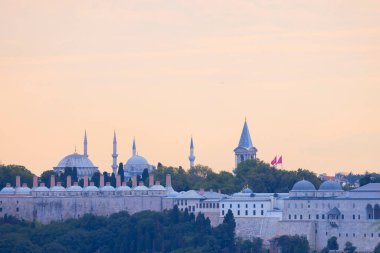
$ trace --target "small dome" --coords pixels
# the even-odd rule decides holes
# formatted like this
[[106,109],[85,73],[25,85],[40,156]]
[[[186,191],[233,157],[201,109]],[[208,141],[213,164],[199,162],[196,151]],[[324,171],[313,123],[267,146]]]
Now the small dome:
[[110,185],[106,185],[106,186],[100,188],[100,191],[105,192],[115,191],[115,188],[114,187]]
[[138,155],[135,155],[128,159],[128,162],[127,160],[126,165],[149,165],[148,161],[143,157]]
[[84,188],[84,191],[87,192],[97,192],[100,190],[95,186],[88,186]]
[[57,185],[53,187],[50,189],[50,191],[55,192],[63,192],[67,190],[62,186]]
[[329,180],[324,182],[320,185],[319,190],[322,191],[342,191],[341,185],[337,182],[332,180]]
[[7,186],[3,188],[0,192],[0,194],[13,194],[15,193],[15,189],[14,188],[10,186]]
[[50,190],[43,184],[41,184],[41,185],[33,190],[35,192],[49,192]]
[[316,189],[314,185],[309,181],[305,180],[301,180],[294,184],[294,185],[292,189],[292,191],[315,191]]
[[153,185],[153,186],[148,189],[151,190],[156,190],[165,191],[166,190],[165,187],[164,187],[161,185]]
[[128,186],[124,185],[121,186],[116,188],[116,191],[129,191],[132,189]]
[[72,185],[74,186],[70,186],[67,190],[67,191],[72,192],[80,192],[84,189],[83,188],[77,185]]
[[249,188],[247,187],[241,191],[243,192],[241,193],[249,193],[249,194],[254,192]]
[[138,186],[134,188],[133,189],[133,190],[140,191],[148,190],[149,189],[145,186],[143,185],[139,185],[141,186]]
[[20,187],[16,188],[16,189],[15,193],[18,194],[30,194],[31,190],[30,188],[26,186],[24,186]]

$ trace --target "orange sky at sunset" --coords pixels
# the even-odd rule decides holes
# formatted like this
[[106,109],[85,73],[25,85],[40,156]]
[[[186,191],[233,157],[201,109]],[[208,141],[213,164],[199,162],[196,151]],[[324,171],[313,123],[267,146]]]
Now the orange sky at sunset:
[[277,154],[284,155],[284,169],[306,168],[316,172],[355,171],[380,171],[380,1],[170,1],[0,1],[0,89],[1,93],[0,120],[0,161],[5,164],[22,164],[37,174],[56,165],[64,156],[74,152],[75,145],[81,153],[84,130],[87,129],[90,159],[103,171],[111,171],[113,130],[117,132],[119,160],[125,163],[131,154],[132,139],[135,135],[138,153],[146,157],[150,163],[188,167],[189,144],[190,136],[194,137],[196,163],[207,165],[216,170],[232,170],[234,165],[233,150],[237,145],[246,116],[254,144],[258,149],[257,157],[268,162]]

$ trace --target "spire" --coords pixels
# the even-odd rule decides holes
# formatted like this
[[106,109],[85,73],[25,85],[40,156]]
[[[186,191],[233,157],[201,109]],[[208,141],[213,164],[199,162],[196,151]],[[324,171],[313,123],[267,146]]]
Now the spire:
[[190,147],[190,153],[189,158],[190,164],[190,168],[194,167],[195,156],[194,155],[194,148],[193,139],[191,136]]
[[136,154],[136,150],[135,137],[133,140],[132,153],[132,155],[135,156]]
[[246,119],[245,121],[241,135],[240,140],[238,146],[238,147],[242,147],[248,149],[254,148],[253,147],[250,134],[247,123]]
[[87,157],[88,157],[87,148],[87,136],[86,131],[85,129],[84,142],[84,156]]
[[112,169],[114,174],[117,175],[117,167],[118,169],[117,160],[118,155],[117,152],[117,145],[116,134],[114,130],[113,146],[113,152],[112,156],[113,160]]

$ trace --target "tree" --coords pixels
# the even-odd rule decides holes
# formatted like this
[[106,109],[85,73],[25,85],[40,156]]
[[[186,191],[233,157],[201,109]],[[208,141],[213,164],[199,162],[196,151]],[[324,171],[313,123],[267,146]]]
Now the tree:
[[101,172],[97,171],[92,175],[91,180],[93,183],[94,181],[94,185],[98,187],[100,186],[100,173]]
[[277,239],[277,243],[281,249],[281,253],[302,253],[309,252],[309,243],[306,237],[297,235],[293,236],[283,235]]
[[125,178],[124,173],[123,163],[119,163],[117,174],[120,175],[121,181],[122,182],[124,182]]
[[1,189],[6,186],[6,183],[11,183],[14,187],[16,179],[16,176],[19,175],[22,183],[27,183],[30,188],[32,186],[33,176],[35,175],[23,166],[19,165],[0,165],[0,189]]
[[51,175],[54,175],[56,177],[58,176],[56,172],[53,170],[49,170],[45,171],[41,174],[40,179],[43,184],[44,182],[46,186],[49,187],[50,187],[50,183]]
[[349,242],[346,242],[344,250],[345,253],[354,253],[356,251],[356,247],[354,247],[352,243],[348,241]]
[[329,239],[327,243],[327,248],[330,250],[338,250],[339,248],[339,246],[337,241],[337,237],[334,236],[330,238]]
[[141,176],[141,181],[145,182],[143,183],[146,184],[149,177],[149,174],[148,169],[145,168],[143,171],[142,175]]
[[375,253],[380,253],[380,243],[377,243],[379,244],[375,247],[374,252]]

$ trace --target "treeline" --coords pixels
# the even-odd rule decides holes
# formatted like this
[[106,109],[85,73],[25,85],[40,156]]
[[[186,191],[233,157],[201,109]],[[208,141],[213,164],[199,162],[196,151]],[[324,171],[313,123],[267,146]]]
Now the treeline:
[[239,164],[237,168],[232,173],[224,171],[217,173],[207,166],[198,165],[186,171],[180,167],[167,167],[159,164],[157,168],[153,173],[157,179],[163,182],[166,174],[171,173],[173,188],[178,191],[185,191],[191,189],[201,189],[199,188],[218,190],[228,194],[237,192],[247,185],[255,192],[272,192],[276,193],[285,192],[289,192],[294,184],[298,181],[303,179],[311,181],[318,188],[321,182],[315,173],[307,170],[301,169],[294,171],[290,171],[278,169],[260,160],[248,160]]
[[55,222],[48,225],[20,221],[12,217],[6,217],[0,220],[0,253],[49,253],[54,252],[67,253],[71,252],[86,253],[109,253],[113,252],[124,253],[150,253],[154,252],[189,253],[224,253],[235,252],[239,253],[262,252],[262,239],[256,238],[250,241],[235,240],[235,222],[231,211],[227,214],[222,224],[217,227],[211,227],[209,219],[202,214],[195,215],[186,211],[181,213],[177,207],[163,212],[146,211],[130,215],[126,212],[115,213],[109,217],[99,217],[88,214],[78,219],[73,219],[62,222]]

